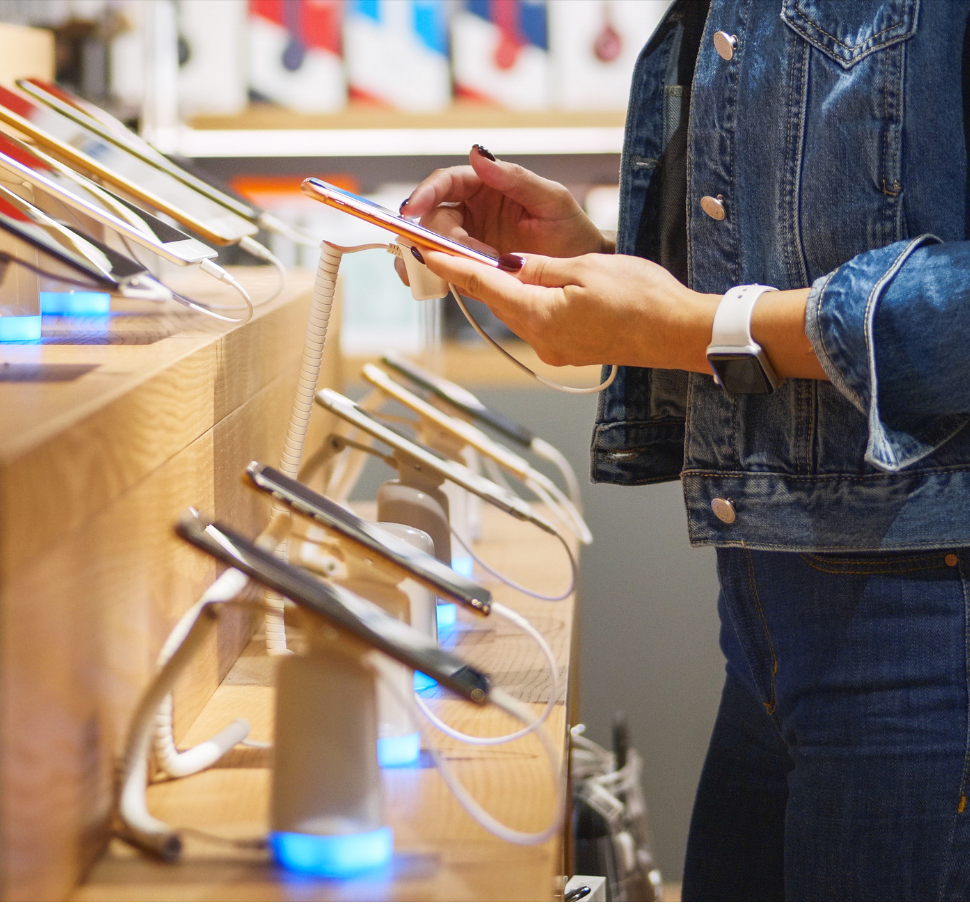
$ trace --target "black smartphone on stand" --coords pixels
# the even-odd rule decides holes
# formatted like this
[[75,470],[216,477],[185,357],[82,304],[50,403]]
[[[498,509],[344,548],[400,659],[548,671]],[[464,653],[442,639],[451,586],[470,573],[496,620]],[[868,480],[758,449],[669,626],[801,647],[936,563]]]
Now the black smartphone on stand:
[[488,676],[472,667],[453,654],[438,647],[429,637],[387,614],[374,604],[341,587],[320,581],[306,571],[291,565],[222,524],[209,521],[193,510],[177,524],[176,531],[181,537],[220,561],[232,567],[373,648],[386,654],[408,667],[424,673],[467,700],[481,704],[487,701],[490,685]]
[[431,555],[424,553],[372,523],[361,518],[342,506],[273,468],[254,461],[247,468],[244,481],[284,504],[289,508],[353,544],[360,553],[413,579],[437,595],[483,616],[489,614],[492,600],[491,593],[483,587],[457,573]]

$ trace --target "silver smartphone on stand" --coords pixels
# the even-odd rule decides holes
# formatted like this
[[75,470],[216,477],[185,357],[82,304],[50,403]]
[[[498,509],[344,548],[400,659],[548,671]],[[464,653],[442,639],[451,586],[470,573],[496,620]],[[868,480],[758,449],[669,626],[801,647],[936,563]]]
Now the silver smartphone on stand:
[[80,232],[54,226],[56,222],[42,220],[0,198],[0,261],[12,261],[48,278],[87,289],[107,292],[115,296],[161,303],[171,298],[169,291],[147,273],[142,266]]
[[121,199],[65,166],[47,154],[0,131],[0,184],[56,218],[62,217],[76,224],[80,216],[114,232],[122,237],[175,264],[184,266],[219,256],[215,250],[136,206]]
[[426,635],[387,614],[374,604],[341,587],[322,582],[304,570],[291,565],[222,524],[207,521],[196,512],[190,512],[176,526],[177,533],[189,542],[225,564],[235,568],[335,627],[405,665],[431,677],[440,684],[470,701],[482,704],[487,701],[490,685],[488,676],[465,663],[462,659],[439,647]]
[[329,389],[324,389],[316,394],[316,401],[335,415],[387,445],[394,451],[403,455],[416,466],[430,470],[445,480],[453,482],[480,498],[519,519],[528,521],[549,533],[558,535],[556,530],[548,522],[534,514],[529,503],[488,479],[473,472],[463,465],[431,451],[391,429],[359,408],[356,404],[344,396]]

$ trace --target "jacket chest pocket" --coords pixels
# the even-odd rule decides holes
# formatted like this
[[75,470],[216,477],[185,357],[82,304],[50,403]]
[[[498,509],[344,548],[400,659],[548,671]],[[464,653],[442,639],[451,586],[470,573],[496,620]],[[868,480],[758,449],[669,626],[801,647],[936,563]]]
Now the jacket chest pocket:
[[847,70],[874,52],[904,41],[916,32],[920,0],[852,0],[848,3],[829,0],[784,0],[781,16],[786,25]]

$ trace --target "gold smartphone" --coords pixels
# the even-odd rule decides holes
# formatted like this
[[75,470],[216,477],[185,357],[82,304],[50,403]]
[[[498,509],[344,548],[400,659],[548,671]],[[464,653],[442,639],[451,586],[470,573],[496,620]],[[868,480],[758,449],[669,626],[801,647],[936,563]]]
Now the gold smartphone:
[[397,234],[412,242],[446,254],[463,256],[492,267],[499,267],[498,257],[459,243],[409,220],[374,202],[346,191],[317,178],[307,178],[302,184],[302,190],[307,196],[339,210]]
[[175,177],[125,149],[115,140],[94,132],[60,113],[27,97],[0,86],[0,121],[8,125],[57,158],[127,196],[131,196],[168,215],[217,246],[228,245],[259,231],[256,225],[184,184]]

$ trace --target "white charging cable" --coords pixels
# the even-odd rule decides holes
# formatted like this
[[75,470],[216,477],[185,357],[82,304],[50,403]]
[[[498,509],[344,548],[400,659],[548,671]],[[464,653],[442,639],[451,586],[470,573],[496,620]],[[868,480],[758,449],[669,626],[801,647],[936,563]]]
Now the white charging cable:
[[[534,731],[552,768],[554,812],[551,821],[544,830],[536,832],[525,832],[510,827],[502,823],[480,805],[452,771],[444,755],[427,737],[420,722],[414,702],[418,698],[403,694],[393,682],[384,680],[385,685],[399,701],[407,712],[414,728],[424,736],[425,746],[448,789],[472,819],[484,829],[498,838],[515,845],[532,846],[541,844],[552,838],[561,828],[564,810],[564,791],[558,754],[543,726],[534,724],[533,715],[526,706],[508,694],[498,689],[490,689],[487,700],[529,727],[529,731]],[[474,739],[474,743],[481,744],[484,739]]]
[[539,498],[563,524],[570,531],[585,545],[591,544],[593,540],[592,534],[586,522],[565,495],[551,480],[543,476],[529,476],[523,481],[523,485]]
[[243,237],[238,244],[244,251],[255,257],[267,262],[273,266],[277,273],[277,285],[273,293],[259,301],[254,305],[262,306],[274,300],[283,290],[286,280],[286,268],[272,251],[251,237]]
[[617,366],[611,366],[610,372],[606,380],[594,387],[572,387],[557,383],[541,376],[512,355],[490,336],[474,318],[468,309],[461,295],[453,284],[448,284],[449,289],[456,300],[465,317],[479,335],[489,343],[508,360],[540,383],[551,389],[567,394],[580,395],[596,394],[608,388],[615,380],[618,370]]
[[[235,720],[210,739],[180,753],[175,744],[173,732],[173,698],[170,693],[161,700],[155,715],[153,736],[155,753],[161,770],[168,776],[174,778],[187,776],[211,766],[229,750],[246,738],[251,727],[245,719]],[[161,670],[182,644],[206,606],[238,595],[248,584],[248,578],[236,569],[227,569],[205,592],[199,602],[187,611],[173,629],[160,651],[156,669]]]
[[566,550],[570,565],[570,580],[568,589],[560,595],[547,595],[539,593],[518,583],[482,560],[474,550],[455,529],[449,525],[449,529],[452,535],[478,565],[508,586],[532,598],[543,601],[555,602],[564,600],[572,594],[575,589],[577,578],[577,564],[572,551],[564,537],[552,527],[542,528],[557,538]]
[[[562,524],[569,530],[585,545],[591,544],[593,540],[592,534],[580,512],[563,492],[547,477],[531,468],[520,481],[542,501]],[[486,454],[481,454],[482,461],[488,473],[488,477],[508,491],[514,492],[498,463]]]
[[546,660],[549,677],[549,692],[546,704],[538,718],[532,719],[521,729],[509,734],[491,737],[469,735],[451,727],[438,718],[416,691],[414,702],[427,720],[444,734],[456,740],[475,745],[497,745],[516,740],[533,732],[545,722],[557,702],[559,693],[558,668],[553,652],[546,639],[527,619],[513,610],[499,603],[492,601],[491,612],[507,620],[526,633],[537,643]]
[[207,258],[198,263],[201,269],[211,276],[235,289],[244,300],[246,307],[245,317],[239,318],[233,318],[217,312],[218,308],[208,304],[204,304],[169,289],[174,300],[187,307],[208,317],[232,324],[241,325],[246,323],[252,318],[254,311],[254,304],[246,289],[227,271]]
[[309,236],[267,212],[263,212],[259,217],[258,222],[259,226],[268,231],[277,233],[300,245],[316,248],[320,245],[321,240]]
[[[118,813],[125,837],[167,861],[175,861],[181,850],[181,838],[177,831],[149,813],[146,800],[148,758],[158,712],[185,666],[201,648],[215,623],[215,605],[232,601],[248,583],[247,576],[235,569],[227,569],[206,592],[204,601],[194,607],[179,623],[166,645],[170,653],[143,694],[132,720],[120,768]],[[199,747],[213,745],[204,751],[206,756],[226,744],[226,729],[217,736]],[[206,759],[200,753],[198,760]]]
[[579,482],[573,467],[562,453],[550,443],[537,437],[530,442],[530,450],[539,457],[553,464],[560,472],[563,477],[569,499],[580,514],[582,513],[582,501]]

